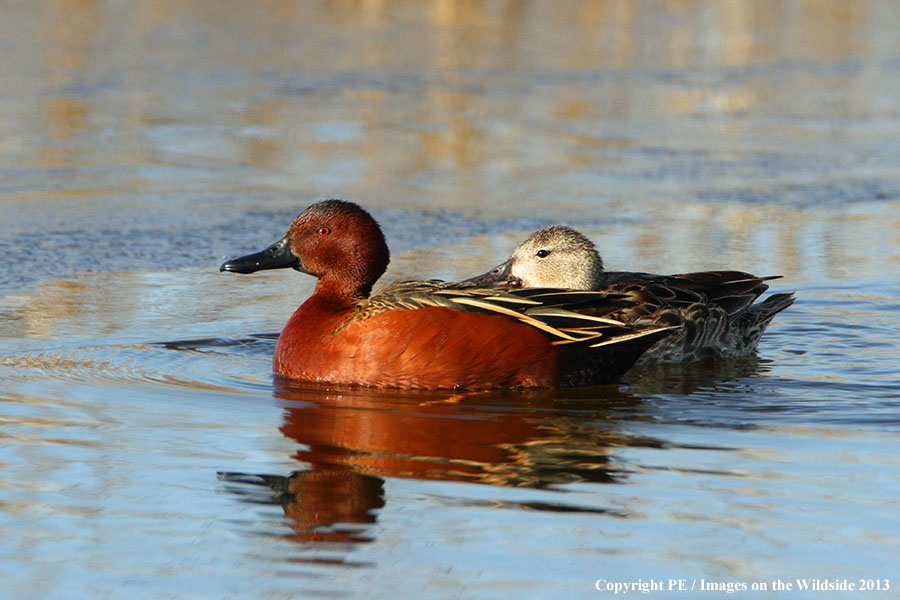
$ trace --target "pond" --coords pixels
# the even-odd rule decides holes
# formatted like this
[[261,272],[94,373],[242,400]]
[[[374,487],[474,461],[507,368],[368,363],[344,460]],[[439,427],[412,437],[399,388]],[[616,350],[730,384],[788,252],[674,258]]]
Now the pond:
[[[899,8],[892,2],[499,2],[75,2],[7,3],[0,29],[0,215],[0,532],[0,596],[11,598],[573,598],[609,596],[621,585],[651,597],[716,597],[730,588],[742,597],[823,597],[868,585],[867,597],[895,597],[900,539],[900,65]],[[632,369],[619,384],[598,387],[470,393],[324,389],[276,381],[270,359],[280,327],[315,286],[312,277],[285,270],[242,276],[217,272],[222,261],[274,243],[307,204],[332,196],[354,201],[368,208],[384,227],[393,258],[383,283],[402,278],[464,279],[499,263],[528,232],[553,223],[571,223],[595,241],[609,269],[668,273],[728,268],[775,276],[770,292],[797,291],[797,303],[774,319],[755,355],[744,360]]]

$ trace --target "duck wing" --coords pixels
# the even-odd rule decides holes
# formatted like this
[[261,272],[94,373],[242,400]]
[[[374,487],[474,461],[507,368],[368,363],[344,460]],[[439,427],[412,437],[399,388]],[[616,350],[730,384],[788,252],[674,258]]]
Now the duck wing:
[[458,285],[438,280],[423,281],[403,281],[392,284],[359,303],[349,319],[365,319],[384,311],[400,309],[412,310],[428,307],[445,307],[459,310],[501,315],[521,322],[539,330],[556,345],[576,345],[594,348],[645,337],[647,345],[667,335],[672,327],[649,324],[629,324],[608,315],[633,307],[633,301],[625,294],[590,291],[579,291],[536,288],[505,290],[495,288],[485,289]]
[[608,272],[604,283],[598,291],[628,295],[637,305],[644,308],[647,314],[666,309],[684,310],[698,302],[723,310],[730,318],[736,316],[749,308],[769,287],[765,282],[781,276],[768,276],[762,277],[739,271],[707,271],[670,275],[623,272]]

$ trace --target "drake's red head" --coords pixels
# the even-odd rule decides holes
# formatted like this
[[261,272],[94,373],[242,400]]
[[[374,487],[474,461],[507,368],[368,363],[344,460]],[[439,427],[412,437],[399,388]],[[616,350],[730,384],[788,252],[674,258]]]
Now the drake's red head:
[[385,271],[389,262],[389,251],[380,227],[368,212],[354,203],[341,200],[326,200],[312,205],[295,218],[284,238],[263,251],[226,262],[220,267],[221,271],[251,273],[259,270],[290,267],[317,277],[320,291],[349,298],[358,298],[367,296],[375,282]]

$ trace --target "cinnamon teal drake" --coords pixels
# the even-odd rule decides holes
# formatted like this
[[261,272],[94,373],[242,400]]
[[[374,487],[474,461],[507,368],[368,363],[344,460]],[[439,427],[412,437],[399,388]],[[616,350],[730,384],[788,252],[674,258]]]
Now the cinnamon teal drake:
[[713,271],[666,275],[604,270],[602,260],[593,242],[571,227],[556,225],[534,232],[516,246],[509,259],[485,274],[470,279],[465,282],[476,287],[495,286],[505,290],[527,289],[532,287],[598,291],[627,297],[631,302],[622,309],[609,312],[604,315],[626,323],[643,326],[677,326],[677,332],[655,343],[638,361],[643,364],[663,362],[688,362],[711,359],[727,359],[748,355],[755,350],[763,332],[774,316],[794,303],[793,292],[773,294],[761,302],[754,302],[769,288],[765,282],[781,276],[762,277],[739,271]]
[[292,268],[318,278],[314,293],[292,314],[277,341],[273,359],[273,372],[291,379],[337,385],[437,389],[447,388],[542,387],[597,384],[615,381],[652,345],[673,331],[673,327],[651,323],[626,324],[607,315],[636,308],[628,296],[616,293],[530,289],[498,290],[434,281],[409,281],[397,283],[371,294],[372,287],[388,266],[389,251],[378,223],[359,205],[339,200],[328,200],[311,205],[292,222],[285,237],[263,251],[225,262],[219,270],[246,274],[265,269]]

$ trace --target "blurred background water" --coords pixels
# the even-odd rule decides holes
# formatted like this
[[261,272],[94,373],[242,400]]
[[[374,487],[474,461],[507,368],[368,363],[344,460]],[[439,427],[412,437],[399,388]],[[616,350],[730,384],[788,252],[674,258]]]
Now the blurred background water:
[[[596,596],[595,582],[678,578],[749,582],[808,578],[892,580],[900,557],[900,362],[897,340],[900,286],[900,6],[886,1],[823,1],[385,2],[377,0],[222,2],[5,0],[0,10],[0,356],[0,596],[11,598],[286,598],[567,598]],[[269,374],[274,335],[313,287],[312,278],[282,271],[242,277],[216,272],[220,262],[278,240],[295,213],[328,196],[361,202],[382,222],[394,257],[387,277],[465,278],[500,262],[520,238],[537,227],[560,222],[575,225],[596,241],[609,268],[667,272],[721,268],[785,275],[772,288],[798,291],[798,303],[775,320],[755,357],[740,361],[631,371],[620,386],[476,394],[326,391],[278,383]]]

